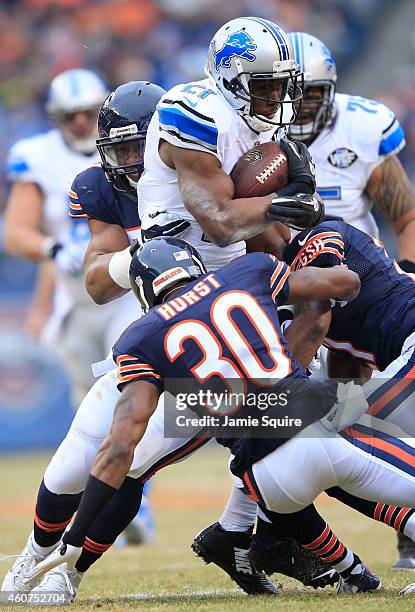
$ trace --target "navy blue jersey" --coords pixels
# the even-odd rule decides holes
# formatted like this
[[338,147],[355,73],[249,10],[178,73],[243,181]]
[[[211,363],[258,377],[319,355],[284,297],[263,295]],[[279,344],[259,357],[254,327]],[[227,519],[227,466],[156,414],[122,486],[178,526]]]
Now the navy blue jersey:
[[383,370],[401,354],[402,347],[406,339],[415,329],[415,286],[413,276],[403,273],[394,261],[388,257],[381,242],[346,223],[339,221],[326,221],[310,231],[301,231],[285,249],[284,258],[290,265],[292,270],[297,270],[306,265],[321,267],[328,267],[342,263],[359,275],[361,282],[361,289],[357,298],[344,306],[336,305],[332,311],[332,321],[324,343],[329,349],[337,350],[360,360],[370,367]]
[[[130,325],[119,338],[113,350],[118,369],[118,386],[120,390],[132,381],[143,380],[156,385],[160,391],[169,390],[169,380],[190,379],[201,384],[223,385],[231,394],[253,394],[276,388],[281,383],[314,390],[317,381],[310,381],[301,367],[290,353],[279,325],[276,305],[284,303],[288,290],[289,267],[269,254],[253,253],[236,259],[218,271],[204,275],[178,292],[173,299],[152,309],[146,316]],[[224,424],[217,438],[237,455],[236,462],[246,467],[277,447],[282,441],[246,439],[236,440]],[[310,422],[326,414],[334,401],[325,388],[314,413],[302,394],[298,394]],[[252,413],[251,406],[232,406],[232,414],[245,415]],[[194,409],[199,415],[211,411],[205,404]],[[268,407],[267,411],[275,415],[274,408]]]
[[137,202],[123,192],[117,191],[107,179],[99,162],[77,175],[72,184],[70,192],[70,208],[69,213],[71,217],[93,219],[122,227],[128,235],[131,242],[137,237],[140,225]]

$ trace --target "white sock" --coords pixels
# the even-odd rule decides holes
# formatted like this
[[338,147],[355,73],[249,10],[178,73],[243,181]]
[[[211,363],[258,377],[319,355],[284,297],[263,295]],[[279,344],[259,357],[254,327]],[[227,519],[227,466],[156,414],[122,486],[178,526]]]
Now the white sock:
[[44,547],[38,545],[34,538],[33,533],[33,531],[30,537],[29,536],[28,546],[29,550],[33,551],[36,555],[44,556],[45,557],[48,555],[57,547],[58,543],[52,546]]
[[240,489],[233,487],[233,489],[223,513],[219,521],[221,527],[227,531],[233,531],[237,532],[246,531],[255,524],[257,508],[256,503],[243,493]]

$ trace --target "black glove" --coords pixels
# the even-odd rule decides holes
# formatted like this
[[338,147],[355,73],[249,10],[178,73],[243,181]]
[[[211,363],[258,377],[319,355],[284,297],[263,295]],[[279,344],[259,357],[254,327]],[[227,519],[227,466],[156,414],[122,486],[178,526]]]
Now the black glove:
[[406,260],[401,260],[397,262],[399,267],[405,272],[410,273],[415,273],[415,263],[409,260],[405,259]]
[[154,213],[150,213],[145,221],[143,220],[141,231],[141,235],[143,243],[157,237],[178,237],[186,230],[190,227],[190,222],[181,218],[180,216],[175,213],[169,213],[164,210],[162,211],[157,211]]
[[279,221],[294,229],[300,230],[314,227],[323,221],[324,217],[324,204],[320,197],[316,194],[312,195],[306,194],[299,194],[289,197],[278,197],[274,199],[268,207],[265,215],[268,220]]
[[288,158],[288,174],[289,182],[287,186],[278,191],[278,196],[289,196],[301,193],[313,195],[316,189],[315,172],[315,167],[308,149],[304,143],[300,142],[295,142],[282,138],[279,142],[281,148]]

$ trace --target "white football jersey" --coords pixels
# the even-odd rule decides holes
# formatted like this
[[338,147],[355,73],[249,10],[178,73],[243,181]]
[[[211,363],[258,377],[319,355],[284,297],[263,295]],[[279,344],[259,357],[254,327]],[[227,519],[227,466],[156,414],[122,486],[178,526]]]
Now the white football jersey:
[[340,216],[345,221],[363,231],[377,237],[378,228],[371,212],[372,202],[365,193],[365,188],[374,169],[388,156],[398,153],[405,145],[405,138],[403,130],[393,112],[383,104],[360,97],[336,93],[335,100],[336,115],[332,123],[323,130],[309,147],[316,169],[317,190],[323,199],[326,207],[326,214]]
[[[59,129],[53,129],[45,133],[18,141],[11,149],[8,162],[8,178],[14,182],[18,181],[34,183],[38,185],[42,192],[44,200],[43,213],[43,228],[45,232],[63,243],[69,240],[89,240],[89,235],[84,232],[85,224],[79,224],[80,231],[74,237],[74,223],[68,215],[69,199],[69,192],[72,181],[87,165],[98,162],[100,158],[97,150],[92,156],[86,156],[71,149],[66,144]],[[67,302],[72,301],[76,303],[93,303],[85,289],[83,275],[66,277],[60,273],[58,280],[58,294],[55,299]]]
[[245,253],[245,242],[241,241],[226,247],[220,247],[210,242],[205,238],[201,227],[186,208],[182,200],[176,171],[169,168],[162,161],[158,153],[159,142],[161,138],[176,146],[209,153],[218,158],[224,171],[229,174],[240,156],[256,144],[271,140],[276,130],[259,133],[253,131],[248,126],[213,85],[209,78],[188,84],[181,84],[174,87],[163,96],[151,121],[147,134],[144,161],[145,171],[138,183],[139,215],[142,222],[149,213],[164,209],[176,214],[190,222],[190,227],[181,237],[193,245],[201,254],[205,264],[210,271],[226,264],[232,259]]

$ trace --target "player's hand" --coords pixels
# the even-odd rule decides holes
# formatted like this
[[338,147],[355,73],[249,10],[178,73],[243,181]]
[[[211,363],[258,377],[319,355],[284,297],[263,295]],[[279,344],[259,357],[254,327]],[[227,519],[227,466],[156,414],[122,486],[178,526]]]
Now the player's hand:
[[311,156],[305,144],[301,142],[294,142],[284,138],[278,142],[288,159],[288,174],[289,182],[287,186],[278,191],[278,195],[284,196],[293,195],[299,193],[303,193],[313,195],[316,189],[315,168]]
[[165,210],[161,210],[146,214],[142,220],[141,235],[143,242],[144,242],[157,237],[180,237],[190,226],[190,222],[181,218],[180,216],[175,213],[170,213]]
[[266,218],[275,221],[279,221],[294,229],[300,230],[314,227],[323,221],[324,217],[324,203],[317,194],[311,195],[301,193],[294,195],[274,198],[266,211]]
[[77,275],[82,273],[84,258],[88,243],[87,241],[72,241],[63,245],[57,252],[54,258],[54,261],[59,270],[68,275]]
[[337,396],[337,401],[329,412],[320,421],[327,430],[336,433],[354,424],[367,410],[369,406],[362,386],[357,385],[352,381],[345,383],[338,383]]

